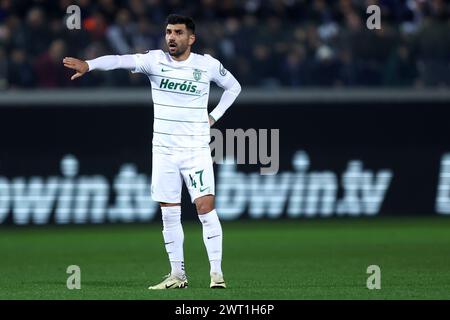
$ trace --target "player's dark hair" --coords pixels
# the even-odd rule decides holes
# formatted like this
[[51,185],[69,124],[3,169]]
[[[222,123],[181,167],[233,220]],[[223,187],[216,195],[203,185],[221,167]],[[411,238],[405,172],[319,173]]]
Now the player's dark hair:
[[190,17],[177,14],[171,14],[167,17],[166,21],[166,25],[169,24],[183,24],[187,27],[185,28],[189,30],[193,33],[195,33],[195,25],[194,20]]

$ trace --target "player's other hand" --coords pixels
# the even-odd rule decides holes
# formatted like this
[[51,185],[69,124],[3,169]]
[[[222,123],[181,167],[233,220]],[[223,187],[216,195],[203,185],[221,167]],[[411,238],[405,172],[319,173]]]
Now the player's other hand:
[[212,116],[209,116],[209,124],[211,128],[215,122],[215,121]]
[[85,61],[70,57],[66,57],[63,59],[63,63],[65,67],[75,70],[77,72],[71,77],[71,81],[83,75],[87,72],[89,71],[89,67],[87,63]]

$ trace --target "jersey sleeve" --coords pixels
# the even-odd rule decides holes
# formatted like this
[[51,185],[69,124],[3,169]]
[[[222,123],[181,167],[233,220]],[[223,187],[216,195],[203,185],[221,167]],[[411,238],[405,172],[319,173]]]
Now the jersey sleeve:
[[224,89],[225,84],[232,78],[233,78],[232,74],[220,63],[220,61],[207,54],[205,54],[209,61],[209,69],[211,76],[210,75],[210,80],[214,82],[219,86]]
[[211,72],[210,80],[215,82],[219,86],[224,89],[224,91],[218,104],[211,112],[210,115],[217,122],[223,115],[226,111],[234,102],[237,97],[241,91],[241,87],[239,83],[231,73],[227,70],[224,67],[218,60],[206,55],[209,59],[210,63],[210,74]]
[[130,71],[133,73],[142,73],[147,75],[151,75],[154,68],[157,62],[158,56],[160,50],[150,50],[143,54],[136,54],[132,55],[134,60],[136,64],[136,69]]
[[102,56],[89,60],[85,60],[88,65],[88,71],[98,70],[102,71],[106,71],[120,69],[132,70],[135,69],[136,65],[132,55],[106,55]]

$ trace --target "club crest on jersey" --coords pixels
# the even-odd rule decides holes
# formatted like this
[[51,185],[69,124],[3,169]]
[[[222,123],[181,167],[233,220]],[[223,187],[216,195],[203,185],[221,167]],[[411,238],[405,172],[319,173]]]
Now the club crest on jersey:
[[194,69],[193,74],[194,79],[197,81],[199,81],[201,78],[201,74],[202,76],[201,70],[197,69]]

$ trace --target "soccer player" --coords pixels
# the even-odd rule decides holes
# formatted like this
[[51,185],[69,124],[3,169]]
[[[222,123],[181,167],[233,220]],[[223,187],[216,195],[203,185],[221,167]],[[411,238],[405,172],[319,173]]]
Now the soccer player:
[[[165,40],[169,51],[149,50],[145,54],[109,55],[85,61],[69,57],[63,59],[63,64],[77,72],[70,78],[73,80],[92,70],[102,70],[127,69],[134,73],[138,72],[147,75],[151,83],[154,108],[154,123],[152,147],[152,174],[151,191],[152,199],[160,203],[163,223],[163,236],[171,267],[171,271],[160,284],[148,287],[151,289],[162,289],[185,288],[188,284],[184,266],[184,255],[183,248],[184,236],[181,220],[181,193],[183,180],[186,185],[192,201],[195,205],[203,230],[203,238],[210,263],[211,288],[226,288],[221,266],[222,256],[222,228],[214,204],[215,186],[212,160],[209,146],[210,138],[210,128],[225,112],[232,104],[241,91],[241,86],[235,78],[218,60],[207,54],[202,55],[190,52],[196,38],[194,21],[188,17],[173,14],[168,16],[166,23]],[[207,108],[211,80],[224,89],[224,91],[218,104],[209,115]]]

